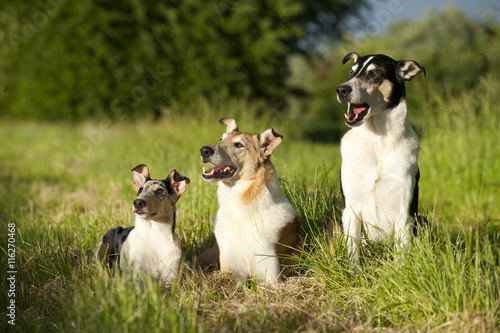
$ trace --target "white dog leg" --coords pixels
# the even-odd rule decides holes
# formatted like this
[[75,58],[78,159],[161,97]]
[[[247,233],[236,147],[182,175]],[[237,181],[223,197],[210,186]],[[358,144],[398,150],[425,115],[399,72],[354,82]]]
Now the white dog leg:
[[351,268],[356,275],[359,270],[359,246],[361,239],[361,224],[358,218],[351,209],[346,207],[344,210],[342,217],[343,230],[346,237],[346,241],[348,253],[350,260],[351,264]]

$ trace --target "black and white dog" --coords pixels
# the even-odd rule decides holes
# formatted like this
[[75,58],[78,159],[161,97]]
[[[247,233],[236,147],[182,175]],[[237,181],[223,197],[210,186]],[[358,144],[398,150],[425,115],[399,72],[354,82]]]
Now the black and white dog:
[[187,177],[183,176],[174,169],[164,180],[151,179],[147,165],[141,164],[132,169],[134,178],[134,188],[138,194],[133,203],[133,212],[135,216],[135,226],[127,228],[118,227],[110,230],[103,236],[98,250],[97,257],[99,261],[104,263],[112,269],[116,264],[120,270],[129,270],[135,273],[146,273],[159,280],[162,285],[169,286],[177,276],[182,255],[180,237],[175,233],[176,213],[176,204],[182,193],[186,191],[190,181]]
[[352,268],[357,271],[359,263],[359,247],[362,236],[372,241],[392,240],[398,249],[404,249],[408,244],[411,231],[417,217],[419,169],[417,164],[420,145],[416,134],[409,122],[404,82],[412,79],[421,72],[425,73],[425,69],[416,62],[411,60],[396,61],[385,55],[371,55],[362,57],[352,51],[343,58],[343,64],[352,59],[354,64],[349,74],[349,79],[336,88],[338,102],[349,104],[345,122],[351,129],[341,139],[341,188],[344,204],[342,223],[347,242]]

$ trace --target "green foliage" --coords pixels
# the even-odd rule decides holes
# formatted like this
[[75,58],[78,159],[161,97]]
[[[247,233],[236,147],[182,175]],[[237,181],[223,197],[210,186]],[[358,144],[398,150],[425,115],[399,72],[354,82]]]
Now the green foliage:
[[472,91],[466,90],[457,96],[434,83],[427,85],[418,85],[411,94],[421,97],[419,114],[410,112],[410,120],[420,132],[421,150],[419,156],[422,177],[430,177],[437,180],[433,183],[424,182],[420,189],[422,198],[428,202],[435,201],[436,208],[446,206],[446,209],[442,209],[445,219],[455,219],[459,216],[463,216],[466,209],[472,220],[487,221],[487,225],[493,229],[500,227],[500,221],[485,207],[497,201],[500,194],[500,178],[495,170],[500,170],[500,149],[496,143],[498,139],[497,131],[500,126],[499,108],[495,102],[500,91],[500,85],[494,76],[487,76],[479,79],[476,87]]
[[[430,79],[437,84],[449,86],[454,94],[475,87],[478,82],[478,78],[487,74],[499,75],[498,64],[500,60],[500,56],[497,51],[500,46],[499,34],[500,30],[495,26],[490,26],[474,21],[458,9],[454,7],[449,7],[441,12],[431,11],[421,19],[411,23],[407,22],[396,23],[390,27],[388,34],[382,37],[378,42],[383,45],[388,45],[394,57],[404,59],[415,59],[426,67]],[[370,47],[375,50],[375,41]]]
[[[156,123],[147,120],[105,123],[94,121],[77,124],[8,120],[0,124],[0,141],[9,142],[0,152],[0,220],[16,224],[16,265],[18,281],[16,299],[17,331],[189,331],[275,331],[286,332],[309,331],[451,331],[455,332],[498,331],[500,302],[499,241],[500,147],[494,134],[500,126],[499,105],[494,102],[500,88],[495,80],[483,78],[476,94],[463,93],[453,98],[440,85],[418,86],[414,94],[423,97],[424,112],[411,118],[422,130],[420,164],[420,211],[427,210],[432,228],[413,241],[411,252],[402,262],[395,261],[390,246],[367,248],[359,279],[351,273],[340,230],[336,229],[334,242],[329,246],[324,243],[322,230],[328,220],[338,220],[340,212],[339,176],[340,156],[338,144],[302,141],[295,136],[292,119],[283,119],[276,114],[254,117],[261,105],[237,99],[193,102],[185,114],[175,110]],[[276,290],[255,284],[248,289],[238,288],[218,273],[201,273],[193,266],[197,255],[214,243],[211,220],[217,209],[216,185],[204,182],[200,176],[203,166],[199,158],[199,147],[217,141],[226,128],[215,120],[223,115],[236,117],[241,130],[256,133],[273,126],[285,138],[272,156],[284,192],[296,209],[307,234],[307,244],[300,275],[287,281]],[[172,289],[164,291],[147,279],[143,289],[125,276],[109,277],[94,262],[94,254],[101,235],[110,228],[134,223],[130,207],[134,197],[130,168],[140,163],[149,164],[153,178],[162,177],[174,168],[191,179],[190,187],[178,202],[177,231],[181,239],[185,265]],[[7,235],[0,232],[0,250],[6,252]],[[1,289],[6,290],[8,281],[2,278]],[[5,308],[8,297],[2,297],[0,305]],[[188,116],[196,110],[198,117]],[[8,324],[3,321],[2,332]]]
[[[25,0],[5,5],[5,12],[0,17],[0,40],[4,46],[0,54],[4,65],[0,71],[2,87],[9,87],[8,91],[0,96],[0,108],[9,115],[47,119],[83,119],[89,116],[107,116],[120,119],[152,112],[159,116],[162,109],[178,103],[183,105],[200,96],[211,97],[220,95],[243,96],[265,100],[272,107],[283,108],[287,90],[283,81],[288,75],[287,57],[292,52],[301,49],[298,41],[308,33],[304,26],[316,26],[315,34],[330,34],[330,30],[336,31],[346,17],[355,15],[366,1],[358,0],[348,5],[338,0],[304,2],[296,0],[270,1],[217,0],[211,1],[80,1],[48,0],[35,3]],[[314,9],[319,3],[324,11],[319,17],[335,19],[329,26],[316,15],[320,7]]]
[[[372,327],[395,328],[413,325],[417,327],[434,326],[430,323],[442,323],[452,331],[461,330],[465,332],[478,329],[480,318],[486,318],[493,326],[500,324],[496,315],[499,309],[500,303],[493,301],[500,290],[500,271],[491,264],[498,261],[498,252],[495,248],[495,242],[500,241],[498,232],[492,239],[478,231],[462,230],[452,237],[447,229],[433,228],[428,230],[422,230],[419,237],[413,240],[411,247],[411,254],[402,263],[395,259],[389,244],[366,251],[361,276],[357,279],[350,270],[342,238],[335,239],[328,247],[320,240],[316,240],[312,253],[303,260],[302,264],[309,269],[309,275],[321,280],[334,296],[335,302],[345,313],[355,310],[360,321],[370,323]],[[461,323],[455,323],[458,315]]]
[[[304,89],[309,98],[290,104],[297,110],[294,112],[304,114],[309,127],[313,128],[304,134],[307,138],[315,139],[321,129],[326,133],[339,133],[339,124],[343,124],[345,107],[336,101],[335,88],[347,79],[347,74],[352,64],[348,63],[342,66],[341,62],[346,53],[354,51],[361,55],[383,53],[397,60],[404,59],[413,59],[426,68],[427,77],[420,76],[407,83],[408,99],[410,115],[420,115],[424,110],[422,96],[412,93],[420,86],[444,87],[441,91],[449,92],[452,99],[466,90],[475,92],[482,77],[488,76],[494,81],[500,77],[500,28],[492,23],[480,23],[471,19],[455,7],[450,7],[441,12],[430,11],[425,17],[412,22],[405,21],[393,23],[389,28],[389,32],[381,36],[360,39],[355,36],[344,35],[342,45],[332,45],[324,50],[325,58],[314,58],[308,62],[297,57],[293,61],[293,74],[289,81],[290,86]],[[440,111],[433,108],[434,112]],[[326,136],[321,137],[328,140]]]
[[[287,81],[315,95],[314,104],[306,105],[295,99],[290,102],[296,110],[284,116],[282,112],[266,112],[268,105],[261,101],[248,102],[246,98],[225,98],[229,90],[212,99],[194,98],[183,105],[173,103],[160,121],[107,119],[77,123],[4,120],[0,125],[0,141],[9,143],[0,149],[0,220],[16,224],[16,330],[76,332],[105,331],[201,332],[240,331],[451,331],[456,332],[499,331],[500,263],[500,205],[500,148],[496,134],[500,125],[498,66],[497,28],[481,29],[474,39],[487,61],[473,67],[477,77],[465,67],[462,81],[451,66],[438,79],[431,73],[441,70],[426,62],[435,54],[423,47],[403,48],[391,54],[392,39],[384,36],[359,44],[346,44],[328,60],[294,58],[291,66],[299,72]],[[409,84],[410,120],[420,134],[420,211],[427,211],[432,226],[412,242],[410,254],[401,261],[394,260],[390,245],[365,248],[360,278],[353,276],[339,228],[332,243],[324,244],[322,230],[328,220],[338,220],[340,212],[339,181],[340,156],[338,143],[302,141],[297,129],[304,128],[302,113],[307,113],[328,131],[329,121],[336,126],[343,109],[335,100],[334,88],[346,77],[349,66],[340,66],[342,56],[355,48],[361,54],[380,52],[399,58],[414,58],[429,70],[428,78],[419,77]],[[199,147],[218,140],[225,127],[215,121],[221,116],[236,117],[241,130],[256,133],[270,127],[286,137],[273,156],[283,192],[293,204],[307,233],[306,253],[301,261],[303,272],[275,289],[253,283],[249,289],[239,288],[217,272],[207,274],[195,270],[196,256],[214,243],[211,221],[217,207],[216,186],[202,181]],[[133,224],[130,207],[133,197],[131,167],[140,163],[148,163],[153,177],[161,177],[174,168],[191,179],[190,187],[178,203],[178,223],[176,229],[181,238],[184,261],[183,270],[170,290],[163,290],[147,279],[143,288],[125,276],[108,277],[93,260],[99,238],[108,228]],[[28,55],[22,52],[17,57],[6,57],[0,79],[18,83],[17,64]],[[225,23],[240,7],[214,2],[217,15]],[[108,79],[131,93],[132,88],[113,77],[121,69],[121,80],[131,75],[120,64]],[[18,96],[27,107],[31,102],[12,84],[0,99],[5,108],[5,95]],[[446,54],[450,60],[471,61],[473,54]],[[136,58],[147,49],[119,44]],[[129,61],[125,54],[118,51],[113,59],[102,56],[100,61]],[[70,6],[85,13],[85,8],[105,6],[79,2]],[[0,233],[0,251],[7,253],[7,232]],[[21,49],[33,48],[42,32],[28,42],[20,44]],[[10,20],[6,31],[18,31],[20,21]],[[84,55],[89,73],[97,70],[93,60]],[[78,48],[100,42],[96,39],[70,45]],[[18,7],[31,15],[29,3],[20,0]],[[14,8],[7,6],[0,19],[4,23]],[[122,11],[128,4],[109,5],[112,10]],[[139,114],[143,109],[138,104],[126,111]],[[0,284],[4,296],[9,285],[5,277]],[[132,41],[137,30],[123,27]],[[61,70],[69,79],[60,82],[70,85],[72,73]],[[457,78],[457,92],[447,77]],[[42,89],[68,93],[42,84]],[[4,319],[0,330],[12,329]],[[0,48],[2,58],[13,51]],[[1,297],[0,306],[6,308],[7,297]],[[460,41],[449,43],[461,51]],[[85,71],[72,64],[82,78]],[[140,86],[140,75],[130,81]],[[48,58],[39,44],[39,56]],[[22,90],[32,84],[23,80]],[[125,17],[117,14],[114,24]],[[400,38],[415,38],[401,33]],[[37,71],[50,71],[39,66]],[[56,110],[50,117],[59,117]]]

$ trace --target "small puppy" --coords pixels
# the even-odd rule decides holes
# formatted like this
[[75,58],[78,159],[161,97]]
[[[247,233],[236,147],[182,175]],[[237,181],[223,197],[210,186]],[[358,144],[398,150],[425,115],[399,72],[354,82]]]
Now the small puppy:
[[[105,262],[111,269],[116,262],[121,270],[131,270],[137,273],[146,273],[159,280],[161,284],[167,286],[171,284],[177,275],[181,258],[181,246],[179,236],[175,233],[176,203],[181,195],[188,187],[190,180],[174,170],[168,176],[165,180],[155,180],[150,178],[149,170],[146,165],[142,164],[133,169],[134,181],[134,187],[138,195],[133,204],[133,211],[136,217],[134,227],[126,228],[119,227],[108,231],[103,237],[99,247],[97,256],[99,260]],[[122,255],[123,261],[119,260]]]
[[411,235],[411,228],[417,219],[419,170],[418,166],[419,140],[409,121],[406,100],[405,83],[426,70],[413,60],[396,61],[384,55],[371,55],[362,57],[353,52],[345,56],[342,63],[353,60],[354,64],[349,74],[349,79],[336,88],[339,103],[349,103],[345,122],[351,129],[344,136],[341,141],[342,164],[341,169],[341,189],[345,204],[342,216],[342,222],[353,269],[357,270],[359,263],[359,246],[363,232],[365,237],[373,241],[393,240],[397,248],[405,249]]
[[220,141],[201,148],[201,158],[204,163],[211,163],[216,166],[203,172],[202,178],[208,182],[218,182],[217,194],[220,207],[214,219],[214,228],[217,244],[200,256],[199,262],[216,262],[220,255],[220,267],[223,272],[230,272],[241,282],[254,277],[260,282],[275,284],[281,280],[281,272],[288,274],[290,270],[284,266],[294,264],[289,257],[298,252],[302,245],[304,233],[293,207],[281,192],[279,183],[275,169],[270,159],[272,153],[282,141],[282,136],[270,129],[256,135],[240,132],[234,119],[226,117],[218,120],[228,126]]

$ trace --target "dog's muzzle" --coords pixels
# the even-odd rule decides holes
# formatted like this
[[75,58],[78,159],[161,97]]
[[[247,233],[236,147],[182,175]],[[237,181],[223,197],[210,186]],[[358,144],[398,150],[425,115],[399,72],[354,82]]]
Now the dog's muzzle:
[[[232,177],[236,171],[236,167],[225,165],[215,165],[214,167],[204,171],[202,175],[203,179],[207,181],[216,181],[220,179]],[[211,158],[215,153],[214,149],[209,146],[203,146],[200,150],[202,162],[205,163],[212,163]]]
[[347,102],[347,98],[350,94],[352,92],[352,88],[350,86],[346,85],[341,85],[336,88],[337,95],[339,100],[339,102],[343,103]]
[[351,86],[343,84],[336,88],[337,96],[339,102],[343,104],[344,103],[349,103],[347,113],[345,116],[345,123],[350,127],[355,127],[361,125],[363,122],[364,117],[368,114],[370,106],[366,103],[359,103],[353,104],[351,98],[352,98],[351,94],[353,90]]
[[214,150],[209,146],[203,146],[200,150],[202,161],[206,163],[211,156],[213,156],[214,152]]
[[143,212],[143,210],[146,206],[146,201],[143,199],[136,198],[133,202],[134,213],[138,214],[142,214]]

